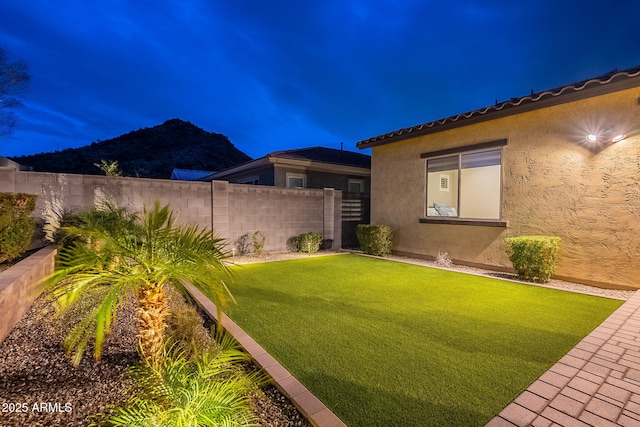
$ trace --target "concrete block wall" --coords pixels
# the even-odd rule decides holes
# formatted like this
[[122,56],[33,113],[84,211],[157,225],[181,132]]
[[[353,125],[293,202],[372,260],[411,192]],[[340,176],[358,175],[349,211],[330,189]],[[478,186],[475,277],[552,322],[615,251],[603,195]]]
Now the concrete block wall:
[[[214,229],[229,239],[232,244],[245,233],[251,237],[256,230],[262,232],[266,237],[264,250],[284,250],[289,239],[302,233],[311,232],[322,233],[326,239],[334,239],[334,248],[339,248],[341,244],[340,235],[336,236],[334,232],[335,226],[334,198],[337,193],[339,198],[342,194],[331,189],[295,189],[214,182]],[[223,209],[226,209],[227,216],[224,218]]]
[[81,211],[107,203],[141,212],[144,206],[152,206],[155,201],[165,204],[169,204],[177,215],[179,223],[193,223],[207,227],[211,227],[211,187],[209,183],[121,177],[33,172],[25,172],[9,169],[0,169],[0,192],[26,193],[38,196],[34,216],[41,218],[53,228],[57,226],[59,214],[65,211]]
[[341,218],[338,211],[341,205],[341,192],[330,189],[291,189],[228,183],[224,181],[198,182],[87,175],[24,172],[9,168],[0,168],[0,192],[19,192],[37,195],[35,216],[43,219],[50,224],[49,229],[57,227],[58,214],[67,211],[77,211],[89,209],[106,203],[140,212],[157,201],[162,205],[169,204],[178,217],[178,223],[193,224],[212,229],[221,237],[228,239],[231,245],[240,236],[246,233],[252,234],[259,229],[266,237],[264,250],[285,250],[288,238],[310,231],[323,233],[326,239],[334,240],[334,248],[341,248]]

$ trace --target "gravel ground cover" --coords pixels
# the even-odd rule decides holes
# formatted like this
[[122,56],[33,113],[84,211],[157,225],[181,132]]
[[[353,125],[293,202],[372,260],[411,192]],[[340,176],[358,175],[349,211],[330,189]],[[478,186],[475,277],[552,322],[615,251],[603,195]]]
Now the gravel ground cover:
[[500,278],[526,284],[533,286],[540,286],[593,295],[622,300],[628,300],[637,290],[607,289],[555,279],[550,279],[546,284],[541,284],[518,281],[516,274],[494,271],[454,264],[447,267],[438,262],[413,258],[390,255],[387,258],[396,261],[428,266],[436,268],[442,268],[450,270],[479,275]]

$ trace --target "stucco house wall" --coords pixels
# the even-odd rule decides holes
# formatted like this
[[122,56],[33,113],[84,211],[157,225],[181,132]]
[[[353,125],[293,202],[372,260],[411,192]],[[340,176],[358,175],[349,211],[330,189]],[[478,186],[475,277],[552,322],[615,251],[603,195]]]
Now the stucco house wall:
[[[616,92],[477,123],[372,147],[372,169],[371,222],[390,225],[394,233],[394,252],[434,258],[440,252],[447,252],[453,260],[471,265],[489,266],[496,269],[510,269],[504,238],[517,235],[555,235],[563,238],[556,277],[597,285],[640,288],[640,150],[640,135],[632,135],[620,142],[595,150],[585,140],[586,131],[593,126],[617,126],[640,127],[640,87]],[[492,226],[421,223],[419,218],[425,218],[426,176],[426,160],[420,157],[422,153],[504,139],[508,140],[502,151],[501,218],[507,226]]]

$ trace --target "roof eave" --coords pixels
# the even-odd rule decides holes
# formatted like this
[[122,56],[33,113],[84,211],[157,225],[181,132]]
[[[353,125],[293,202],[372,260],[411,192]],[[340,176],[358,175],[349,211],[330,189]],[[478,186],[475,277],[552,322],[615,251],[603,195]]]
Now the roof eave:
[[272,158],[274,166],[287,166],[301,169],[302,170],[311,170],[323,172],[342,173],[362,175],[370,175],[370,168],[336,163],[294,159],[284,158]]
[[[357,149],[364,149],[440,132],[513,115],[576,101],[632,88],[640,86],[640,75],[634,76],[607,83],[597,82],[590,82],[593,86],[579,90],[573,87],[573,91],[553,96],[549,96],[539,100],[532,100],[526,101],[527,96],[523,98],[524,102],[518,105],[509,105],[508,100],[500,110],[492,106],[444,119],[406,128],[356,143]],[[566,86],[563,90],[570,87]]]

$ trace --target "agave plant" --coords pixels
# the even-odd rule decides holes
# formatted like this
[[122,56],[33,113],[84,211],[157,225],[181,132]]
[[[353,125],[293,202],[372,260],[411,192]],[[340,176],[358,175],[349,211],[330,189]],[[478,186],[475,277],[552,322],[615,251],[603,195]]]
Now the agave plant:
[[250,356],[240,350],[235,341],[230,336],[225,335],[219,346],[212,346],[209,350],[201,351],[196,359],[188,359],[178,345],[166,346],[160,363],[156,365],[146,362],[129,370],[134,384],[134,394],[126,406],[119,408],[101,425],[139,427],[155,427],[212,426],[221,427],[258,426],[255,416],[250,409],[250,393],[266,383],[267,377],[259,372],[247,373],[239,364],[250,360]]
[[157,202],[150,210],[145,207],[142,217],[125,210],[111,207],[82,214],[63,230],[69,244],[61,248],[58,266],[50,281],[50,297],[56,300],[56,305],[59,315],[78,303],[84,307],[81,318],[68,335],[65,344],[75,364],[79,364],[90,339],[95,336],[94,355],[99,360],[105,339],[118,311],[129,297],[137,298],[137,323],[141,354],[149,363],[157,364],[162,356],[168,304],[165,288],[171,286],[184,293],[186,285],[192,284],[215,303],[221,310],[232,297],[222,279],[230,273],[223,260],[227,257],[225,242],[210,231],[191,225],[177,226],[175,217],[168,206],[161,207]]

